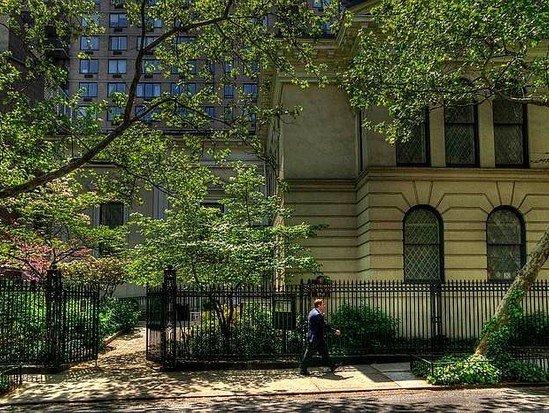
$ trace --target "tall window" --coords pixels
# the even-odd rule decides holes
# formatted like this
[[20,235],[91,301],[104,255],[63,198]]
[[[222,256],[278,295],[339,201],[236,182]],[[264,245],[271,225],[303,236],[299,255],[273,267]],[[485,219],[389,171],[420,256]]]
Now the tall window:
[[495,154],[495,163],[496,167],[525,167],[528,163],[527,149],[526,112],[526,105],[502,99],[494,99],[493,104],[494,138]]
[[477,108],[477,104],[464,104],[445,108],[445,134],[446,166],[463,167],[467,167],[478,166],[478,129]]
[[234,96],[234,86],[231,84],[226,84],[228,85],[224,85],[224,98],[233,98]]
[[433,208],[426,206],[419,206],[411,209],[406,215],[404,219],[403,233],[404,245],[404,280],[408,282],[434,282],[443,280],[443,241],[442,222],[439,215]]
[[396,159],[397,165],[404,166],[428,166],[430,162],[429,153],[429,124],[428,113],[426,110],[423,122],[416,126],[412,132],[408,140],[404,142],[398,141],[396,143]]
[[[125,209],[123,203],[119,202],[106,202],[108,203],[101,204],[99,210],[98,218],[97,222],[101,225],[106,226],[110,228],[115,228],[124,224],[125,222]],[[100,242],[98,251],[99,255],[108,255],[114,252],[108,246]]]
[[107,226],[110,228],[115,228],[124,224],[124,207],[123,203],[119,202],[106,202],[108,203],[101,204],[99,214],[99,224],[102,225]]
[[517,272],[525,262],[525,238],[524,223],[520,214],[512,208],[506,207],[502,207],[494,210],[489,216],[487,222],[487,259],[488,281],[507,281],[513,280]]

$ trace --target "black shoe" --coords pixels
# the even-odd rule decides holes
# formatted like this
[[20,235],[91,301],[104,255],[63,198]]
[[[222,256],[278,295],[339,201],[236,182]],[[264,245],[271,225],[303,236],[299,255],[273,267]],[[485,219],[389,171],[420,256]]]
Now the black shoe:
[[333,372],[337,371],[341,365],[338,363],[333,364],[330,368],[330,371]]
[[300,369],[299,374],[305,376],[310,376],[310,373],[306,370],[301,370]]

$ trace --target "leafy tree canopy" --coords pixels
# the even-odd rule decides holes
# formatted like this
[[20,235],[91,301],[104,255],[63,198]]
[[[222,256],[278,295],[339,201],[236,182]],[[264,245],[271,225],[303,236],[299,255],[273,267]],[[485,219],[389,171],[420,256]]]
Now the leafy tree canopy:
[[156,220],[146,217],[137,217],[136,223],[144,241],[133,250],[131,270],[139,281],[155,283],[162,280],[161,269],[172,264],[177,271],[179,281],[201,285],[214,285],[221,284],[234,286],[259,284],[266,276],[290,276],[296,272],[318,271],[318,264],[297,241],[314,235],[314,228],[306,224],[288,225],[282,221],[290,212],[280,207],[280,200],[275,197],[266,197],[263,193],[264,179],[252,165],[234,164],[235,174],[227,183],[222,184],[226,198],[220,202],[227,208],[223,215],[218,208],[197,208],[185,199],[170,198],[172,209],[167,211],[167,220]]
[[360,31],[358,52],[353,58],[348,71],[343,74],[345,86],[355,107],[366,109],[376,106],[386,107],[393,119],[375,126],[391,140],[405,138],[414,125],[420,121],[426,107],[434,108],[449,104],[478,101],[494,96],[518,102],[549,106],[547,69],[549,62],[546,43],[549,36],[549,2],[536,0],[451,0],[447,1],[417,0],[382,0],[372,10],[372,24]]
[[[144,176],[150,184],[165,185],[154,171],[169,168],[171,156],[181,150],[205,150],[201,144],[227,138],[243,140],[256,150],[261,151],[259,140],[249,134],[250,116],[254,116],[259,125],[284,112],[281,108],[265,109],[259,106],[253,93],[228,107],[226,115],[214,120],[219,127],[212,129],[212,116],[205,111],[204,106],[220,104],[223,88],[243,75],[255,82],[262,70],[275,67],[283,74],[302,84],[295,73],[306,71],[321,78],[321,68],[311,60],[313,39],[321,35],[322,19],[301,2],[286,0],[207,0],[195,1],[173,0],[126,0],[120,2],[120,12],[126,12],[129,26],[139,29],[137,58],[129,66],[126,91],[111,94],[108,100],[94,103],[78,114],[78,94],[71,96],[54,91],[65,88],[67,73],[53,58],[56,46],[69,44],[80,36],[92,36],[104,33],[108,19],[97,19],[95,4],[90,0],[7,0],[0,3],[0,12],[12,37],[18,39],[27,50],[26,58],[15,61],[9,51],[0,53],[0,94],[4,109],[0,114],[0,199],[28,191],[90,164],[101,163],[108,164],[124,184],[117,187],[122,196],[134,197]],[[168,77],[176,70],[180,80],[175,90],[150,99],[136,113],[138,87],[145,74],[154,70]],[[44,100],[28,97],[28,86],[33,82],[46,84],[49,90]],[[188,83],[196,74],[209,85],[194,93],[187,89]],[[106,133],[101,121],[116,108],[114,116],[117,122],[112,131]],[[174,143],[172,135],[162,132],[161,127],[190,130]],[[223,65],[224,75],[214,78],[210,71],[211,64]],[[163,21],[164,30],[151,32],[154,21]],[[81,59],[91,58],[83,53]]]
[[114,255],[122,253],[126,240],[127,228],[123,226],[115,228],[104,226],[92,226],[90,220],[90,212],[101,203],[111,199],[107,196],[103,196],[93,191],[83,191],[82,186],[72,176],[66,176],[20,196],[4,200],[0,204],[0,267],[22,270],[30,279],[42,279],[50,266],[90,256],[93,249],[109,250]]

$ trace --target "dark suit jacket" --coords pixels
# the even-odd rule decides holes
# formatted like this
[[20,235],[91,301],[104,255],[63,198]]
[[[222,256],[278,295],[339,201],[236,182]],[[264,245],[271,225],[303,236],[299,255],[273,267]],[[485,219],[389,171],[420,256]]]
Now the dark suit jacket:
[[326,332],[331,332],[335,331],[325,322],[324,315],[316,308],[314,308],[309,312],[308,319],[308,327],[307,338],[309,345],[315,347],[324,342],[324,336]]

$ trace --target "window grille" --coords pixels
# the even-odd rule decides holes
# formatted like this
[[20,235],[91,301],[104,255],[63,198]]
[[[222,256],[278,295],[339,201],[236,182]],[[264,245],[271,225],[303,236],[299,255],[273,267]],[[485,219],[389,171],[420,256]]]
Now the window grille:
[[524,265],[525,261],[524,223],[520,215],[514,209],[508,208],[500,208],[493,211],[489,216],[487,222],[487,259],[488,281],[509,281],[513,280],[518,270]]
[[427,282],[442,281],[442,270],[443,272],[442,259],[443,255],[442,250],[443,243],[442,236],[442,224],[438,214],[429,207],[417,207],[408,212],[404,219],[404,280],[412,282]]
[[502,99],[495,99],[493,103],[494,139],[495,153],[495,161],[496,167],[522,167],[527,165],[526,123],[525,120],[525,105]]
[[445,108],[445,134],[446,166],[456,166],[469,167],[478,165],[478,138],[477,107],[475,104],[469,104],[450,107]]

